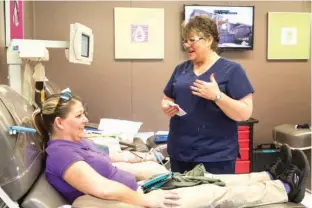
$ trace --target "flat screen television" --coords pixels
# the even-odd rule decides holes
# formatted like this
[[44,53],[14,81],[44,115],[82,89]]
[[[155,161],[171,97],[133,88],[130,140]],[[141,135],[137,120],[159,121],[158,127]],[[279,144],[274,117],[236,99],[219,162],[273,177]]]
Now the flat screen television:
[[220,38],[219,45],[218,45],[220,49],[236,49],[251,50],[253,49],[254,33],[254,6],[221,6],[199,5],[184,5],[184,20],[187,21],[193,16],[200,14],[206,14],[211,18],[216,21],[219,33]]

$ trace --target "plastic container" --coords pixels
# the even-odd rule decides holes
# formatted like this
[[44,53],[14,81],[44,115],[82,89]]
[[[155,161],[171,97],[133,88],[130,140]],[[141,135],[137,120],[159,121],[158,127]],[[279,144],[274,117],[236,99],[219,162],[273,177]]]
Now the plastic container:
[[250,143],[249,139],[243,139],[238,141],[239,143],[239,148],[249,148],[249,141]]
[[250,127],[248,126],[238,126],[238,131],[249,131],[250,129]]
[[238,131],[238,139],[240,140],[245,139],[249,139],[250,131],[249,130],[247,131]]
[[250,161],[236,161],[235,168],[235,173],[238,174],[249,173],[250,171]]

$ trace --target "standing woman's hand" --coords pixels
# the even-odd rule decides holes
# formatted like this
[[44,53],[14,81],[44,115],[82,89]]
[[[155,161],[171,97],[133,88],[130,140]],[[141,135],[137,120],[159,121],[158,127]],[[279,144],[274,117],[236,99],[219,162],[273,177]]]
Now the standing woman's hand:
[[165,114],[170,117],[174,116],[179,110],[175,103],[169,100],[165,100],[165,98],[162,102],[162,109]]
[[193,86],[190,86],[191,90],[192,90],[192,94],[196,95],[209,100],[215,100],[217,95],[218,95],[221,93],[217,82],[216,81],[214,77],[214,75],[213,73],[210,77],[210,82],[206,82],[201,80],[195,80],[195,83],[194,81]]

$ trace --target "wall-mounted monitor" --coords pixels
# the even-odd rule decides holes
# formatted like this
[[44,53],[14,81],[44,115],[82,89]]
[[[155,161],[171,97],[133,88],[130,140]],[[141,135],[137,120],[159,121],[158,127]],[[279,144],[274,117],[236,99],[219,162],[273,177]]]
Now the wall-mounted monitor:
[[81,24],[77,23],[70,25],[70,37],[68,54],[68,58],[70,62],[75,63],[86,64],[90,64],[93,60],[93,55],[94,41],[93,34],[91,29]]
[[90,56],[89,50],[90,48],[90,37],[88,35],[84,34],[82,34],[81,37],[81,56],[86,58]]
[[199,14],[203,14],[207,15],[214,20],[217,24],[218,29],[220,38],[219,44],[219,48],[224,49],[242,49],[249,50],[253,49],[254,33],[254,6],[221,6],[199,5],[184,5],[184,20],[187,21],[193,16],[195,16]]

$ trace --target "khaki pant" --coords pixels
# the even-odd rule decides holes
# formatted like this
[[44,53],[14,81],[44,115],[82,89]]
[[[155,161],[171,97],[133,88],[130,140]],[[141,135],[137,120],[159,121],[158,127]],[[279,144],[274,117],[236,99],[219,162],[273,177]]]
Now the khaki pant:
[[[238,208],[259,206],[263,205],[281,203],[288,201],[288,196],[282,183],[278,180],[271,180],[266,172],[260,172],[260,173],[225,175],[219,175],[207,174],[206,176],[220,179],[226,183],[226,187],[221,187],[214,185],[208,184],[191,187],[175,189],[174,191],[178,193],[181,198],[180,200],[181,204],[180,208]],[[73,207],[86,208],[134,208],[138,206],[135,206],[119,202],[99,199],[94,197],[85,195],[75,200]],[[274,207],[282,207],[283,204],[279,205],[274,205]]]

